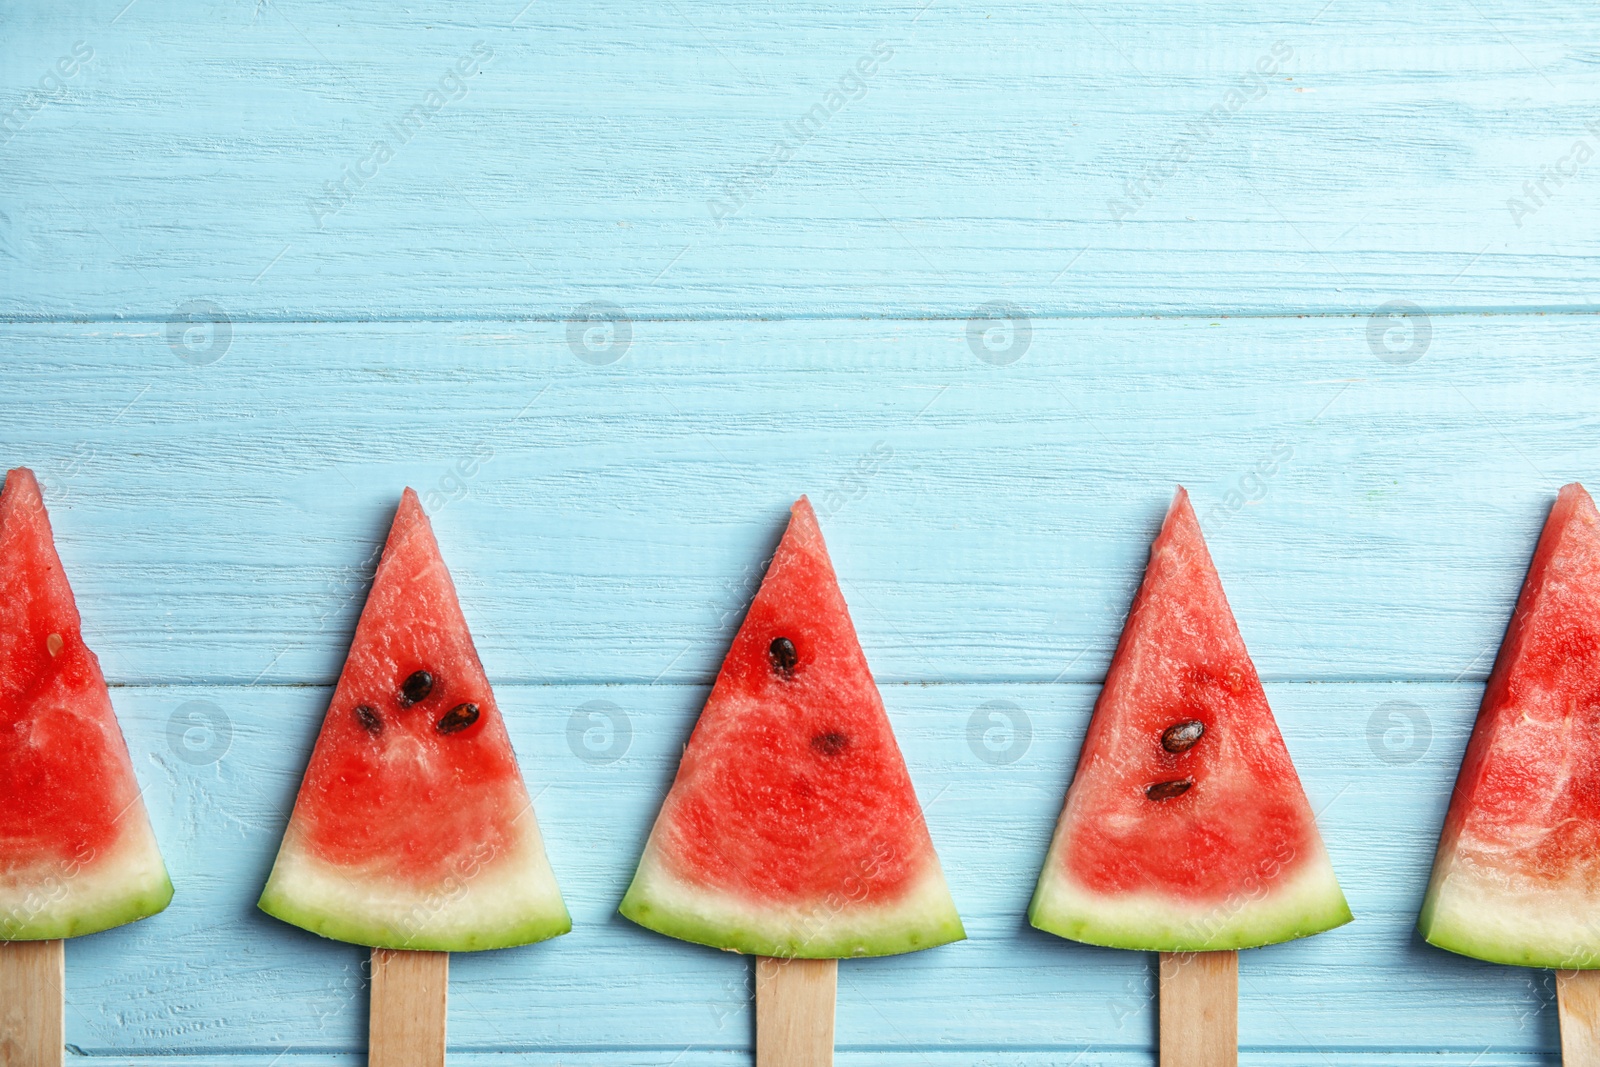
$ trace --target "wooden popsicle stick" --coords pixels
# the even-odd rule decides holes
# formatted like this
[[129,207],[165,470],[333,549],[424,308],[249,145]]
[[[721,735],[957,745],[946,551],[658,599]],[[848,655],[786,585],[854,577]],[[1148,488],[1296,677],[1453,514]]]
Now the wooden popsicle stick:
[[65,1053],[64,1014],[64,942],[58,940],[0,941],[0,1067],[62,1067]]
[[1556,985],[1563,1067],[1600,1067],[1600,970],[1557,971]]
[[1159,1067],[1237,1067],[1237,951],[1160,954],[1159,994]]
[[756,967],[756,1067],[831,1067],[833,1060],[837,959],[786,959],[758,957]]
[[449,953],[374,948],[371,955],[372,973],[369,1019],[369,1067],[443,1067],[445,1060]]

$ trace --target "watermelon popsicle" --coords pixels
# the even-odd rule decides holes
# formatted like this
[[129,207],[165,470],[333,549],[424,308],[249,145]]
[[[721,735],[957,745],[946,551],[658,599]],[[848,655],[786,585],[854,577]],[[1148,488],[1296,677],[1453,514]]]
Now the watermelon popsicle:
[[1309,936],[1352,919],[1301,785],[1227,601],[1186,493],[1180,486],[1165,519],[1094,709],[1073,779],[1028,912],[1032,925],[1065,938],[1111,947],[1160,952],[1160,1038],[1162,1065],[1209,1067],[1237,1062],[1237,950]]
[[448,953],[500,948],[536,942],[567,932],[572,925],[544,850],[536,818],[489,681],[482,668],[447,569],[416,493],[404,493],[259,906],[271,915],[326,937],[373,947],[369,1062],[376,1067],[439,1067],[444,1061]]
[[1557,985],[1563,1049],[1568,1063],[1600,1063],[1600,847],[1600,718],[1600,515],[1585,488],[1574,482],[1561,489],[1546,521],[1490,677],[1452,795],[1418,925],[1425,940],[1438,947],[1491,962],[1559,970]]
[[831,1064],[836,959],[895,954],[933,947],[965,937],[882,701],[855,633],[813,510],[803,496],[731,646],[683,756],[619,911],[643,926],[684,940],[757,956],[757,1063],[763,1066]]
[[60,1067],[63,1057],[63,939],[94,932],[153,915],[167,907],[173,892],[96,656],[84,643],[75,599],[59,559],[37,480],[28,468],[10,470],[0,496],[0,798],[0,1004],[0,1046],[7,1064]]

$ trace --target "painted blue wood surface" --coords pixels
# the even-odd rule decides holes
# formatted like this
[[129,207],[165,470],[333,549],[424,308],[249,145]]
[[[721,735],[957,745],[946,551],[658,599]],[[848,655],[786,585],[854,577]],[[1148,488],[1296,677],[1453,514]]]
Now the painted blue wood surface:
[[[1600,69],[1583,34],[1594,13],[1583,0],[1384,3],[1364,0],[1056,4],[1010,0],[976,9],[942,0],[756,5],[680,0],[646,9],[618,0],[585,4],[484,0],[411,10],[380,1],[90,0],[79,5],[10,4],[0,45],[0,82],[9,108],[48,85],[0,150],[7,201],[0,225],[0,309],[22,316],[165,316],[186,300],[213,299],[234,315],[385,318],[558,317],[596,297],[643,315],[960,315],[1000,298],[1042,313],[1367,311],[1393,297],[1441,308],[1590,308],[1597,298],[1595,174],[1574,143],[1599,149]],[[73,76],[49,80],[61,56]]]
[[0,407],[0,434],[38,469],[70,549],[92,639],[119,682],[333,682],[400,485],[414,484],[429,503],[459,584],[478,597],[477,639],[496,681],[709,682],[795,496],[808,492],[817,505],[877,674],[883,681],[1099,680],[1174,484],[1189,486],[1263,676],[1280,680],[1481,680],[1486,675],[1549,503],[1561,483],[1600,468],[1590,317],[1449,317],[1438,317],[1426,357],[1403,367],[1373,358],[1365,319],[1038,320],[1023,359],[1000,368],[973,357],[961,322],[640,322],[621,361],[597,368],[573,358],[561,323],[235,325],[226,357],[206,368],[181,363],[158,325],[23,325],[0,332],[0,361],[19,401]]
[[[1151,958],[1075,945],[1030,931],[1022,915],[1102,672],[1173,484],[1188,485],[1358,919],[1350,927],[1242,958],[1240,1035],[1246,1064],[1552,1064],[1557,1043],[1550,974],[1471,962],[1421,945],[1411,930],[1438,826],[1480,692],[1550,498],[1565,480],[1600,480],[1600,380],[1595,373],[1600,85],[1588,5],[1515,3],[955,4],[465,3],[430,11],[373,2],[96,3],[0,9],[0,462],[36,468],[178,887],[168,913],[69,944],[69,1039],[75,1060],[148,1066],[356,1064],[365,1046],[364,953],[274,922],[253,909],[400,486],[423,491],[532,788],[576,930],[550,944],[453,960],[453,1063],[746,1064],[752,1044],[748,963],[635,929],[613,913],[682,743],[794,496],[812,495],[972,939],[926,953],[841,967],[841,1065],[1148,1064],[1154,1039]],[[583,743],[594,712],[628,724],[612,763]],[[1022,716],[1014,763],[994,762],[992,725]],[[615,324],[569,321],[590,300],[617,306]],[[1008,325],[971,318],[994,301],[1018,317]],[[1392,300],[1419,306],[1409,319],[1374,314]]]

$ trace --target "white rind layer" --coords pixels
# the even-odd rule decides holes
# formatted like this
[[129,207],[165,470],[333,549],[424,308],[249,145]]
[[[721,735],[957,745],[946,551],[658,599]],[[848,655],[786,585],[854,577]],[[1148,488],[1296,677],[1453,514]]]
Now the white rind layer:
[[258,906],[270,914],[326,937],[376,947],[460,952],[506,947],[543,940],[569,931],[572,925],[530,810],[519,822],[520,835],[513,847],[498,855],[486,845],[464,857],[452,871],[432,885],[421,886],[358,868],[335,866],[312,855],[292,821]]
[[1067,874],[1053,844],[1028,913],[1033,926],[1072,940],[1118,948],[1174,952],[1231,950],[1272,944],[1315,934],[1349,922],[1352,917],[1324,848],[1304,857],[1282,878],[1248,880],[1227,898],[1202,902],[1157,892],[1100,893],[1085,889]]
[[762,905],[723,891],[705,888],[676,876],[652,845],[648,846],[620,909],[629,919],[669,936],[742,953],[785,958],[836,958],[888,955],[924,949],[966,937],[937,859],[931,859],[924,871],[899,899],[885,903],[864,903],[852,898],[847,888],[804,905]]
[[173,890],[142,802],[136,800],[120,817],[121,832],[113,849],[101,855],[86,851],[83,855],[0,873],[0,940],[36,940],[66,938],[95,932],[156,914],[170,902]]
[[1488,961],[1524,966],[1561,969],[1600,969],[1600,892],[1579,877],[1558,881],[1531,879],[1492,863],[1493,852],[1466,854],[1455,838],[1441,843],[1417,927],[1426,941],[1441,948]]

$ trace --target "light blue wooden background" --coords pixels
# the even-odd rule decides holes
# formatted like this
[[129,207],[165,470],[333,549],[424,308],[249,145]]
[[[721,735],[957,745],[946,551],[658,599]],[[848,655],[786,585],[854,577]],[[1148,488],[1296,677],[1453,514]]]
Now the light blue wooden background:
[[[1549,500],[1565,480],[1600,480],[1594,305],[1600,286],[1600,62],[1593,8],[1576,2],[1030,2],[728,5],[486,0],[453,4],[92,1],[0,7],[0,461],[37,469],[178,889],[161,917],[70,943],[68,1033],[75,1062],[308,1067],[361,1061],[366,1008],[361,949],[319,940],[253,910],[400,487],[424,491],[524,766],[577,927],[555,943],[453,960],[451,1055],[457,1063],[745,1064],[752,1039],[748,962],[634,929],[613,913],[679,750],[793,496],[812,494],[972,939],[923,954],[842,965],[838,1033],[841,1065],[935,1066],[1151,1063],[1152,958],[1070,944],[1028,930],[1022,915],[1094,696],[1173,483],[1188,485],[1358,919],[1345,929],[1243,956],[1239,1032],[1247,1064],[1555,1063],[1551,975],[1478,963],[1429,949],[1411,931],[1435,836],[1479,694]],[[588,301],[616,304],[632,322],[621,351],[566,321]],[[968,319],[994,301],[1026,319],[1011,334]],[[998,714],[1027,725],[998,756],[984,741]],[[422,104],[433,110],[403,145],[392,128]],[[1393,300],[1426,309],[1409,319],[1372,318]]]

